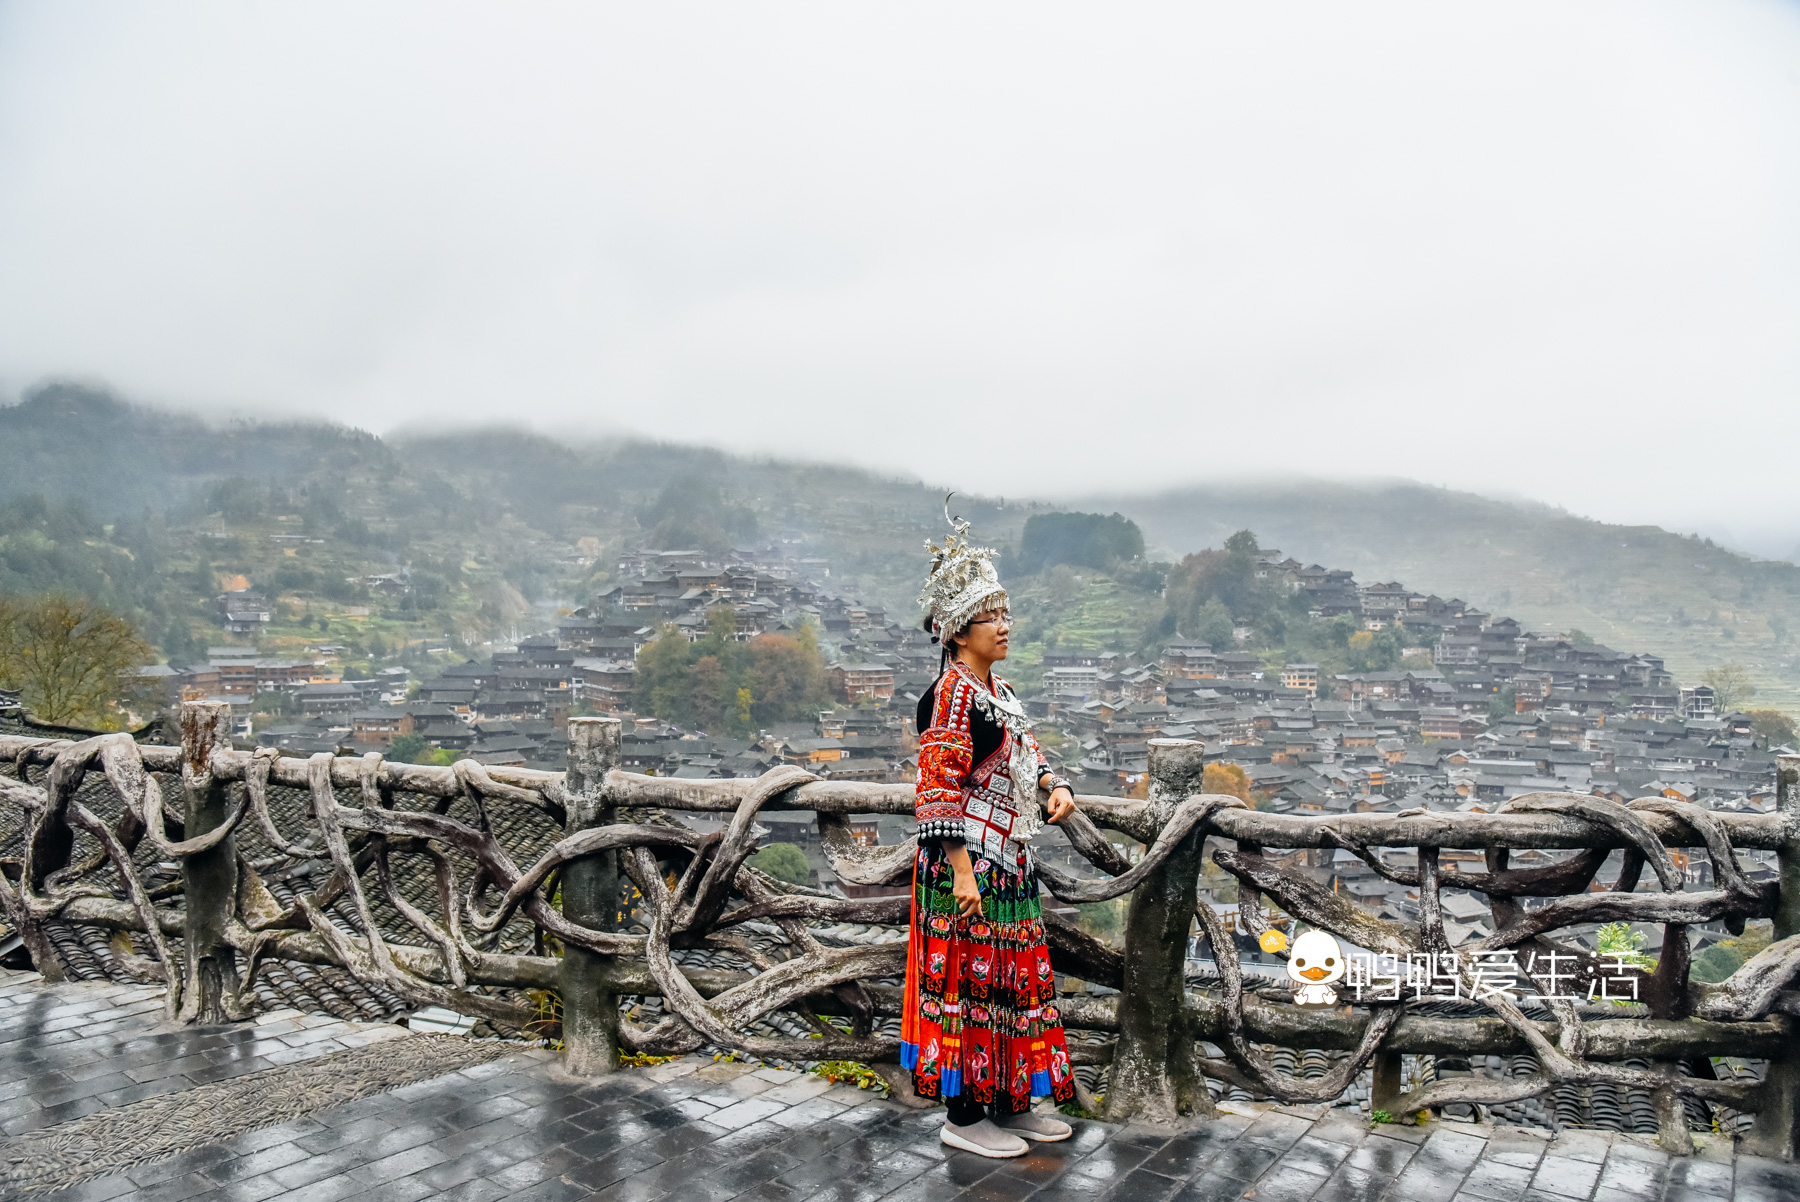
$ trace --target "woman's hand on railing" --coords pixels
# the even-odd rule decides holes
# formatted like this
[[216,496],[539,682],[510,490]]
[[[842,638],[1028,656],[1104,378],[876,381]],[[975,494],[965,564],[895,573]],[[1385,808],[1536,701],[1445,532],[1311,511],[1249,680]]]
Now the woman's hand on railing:
[[1067,786],[1059,786],[1050,793],[1048,805],[1049,822],[1059,823],[1076,811],[1072,792]]

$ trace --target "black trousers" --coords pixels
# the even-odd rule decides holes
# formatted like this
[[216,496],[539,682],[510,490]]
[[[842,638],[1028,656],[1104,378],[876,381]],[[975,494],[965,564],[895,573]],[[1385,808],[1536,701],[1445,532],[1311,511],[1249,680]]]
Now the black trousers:
[[949,1122],[959,1127],[968,1126],[978,1122],[986,1116],[986,1107],[968,1092],[965,1092],[945,1099]]

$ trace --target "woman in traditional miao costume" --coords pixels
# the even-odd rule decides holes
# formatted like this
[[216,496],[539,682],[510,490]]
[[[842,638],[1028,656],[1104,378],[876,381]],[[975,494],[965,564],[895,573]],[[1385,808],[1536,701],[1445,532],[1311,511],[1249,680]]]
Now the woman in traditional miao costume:
[[903,1014],[902,1055],[921,1097],[943,1097],[948,1111],[941,1138],[949,1146],[992,1158],[1023,1155],[1030,1141],[1061,1141],[1073,1133],[1069,1123],[1032,1109],[1033,1098],[1073,1099],[1074,1085],[1043,929],[1038,883],[1028,841],[1042,827],[1037,789],[1049,790],[1049,820],[1057,823],[1075,809],[1069,783],[1050,772],[1017,697],[991,666],[1008,655],[1008,599],[991,564],[992,551],[968,544],[968,523],[953,518],[953,533],[934,552],[932,572],[920,604],[931,613],[927,625],[945,646],[946,660],[939,678],[918,703],[920,741],[916,807],[919,835]]

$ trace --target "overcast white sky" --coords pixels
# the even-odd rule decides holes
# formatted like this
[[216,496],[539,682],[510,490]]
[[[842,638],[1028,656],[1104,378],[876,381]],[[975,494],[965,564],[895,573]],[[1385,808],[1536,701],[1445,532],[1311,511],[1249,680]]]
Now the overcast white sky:
[[370,428],[512,419],[567,432],[626,430],[751,450],[842,457],[1008,494],[1165,485],[1247,470],[1395,476],[1545,499],[1595,517],[1725,533],[1747,548],[1781,555],[1800,537],[1800,5],[1762,0],[1615,3],[959,4],[149,4],[0,2],[0,390],[9,396],[47,375],[91,376],[138,400],[236,412],[322,415]]

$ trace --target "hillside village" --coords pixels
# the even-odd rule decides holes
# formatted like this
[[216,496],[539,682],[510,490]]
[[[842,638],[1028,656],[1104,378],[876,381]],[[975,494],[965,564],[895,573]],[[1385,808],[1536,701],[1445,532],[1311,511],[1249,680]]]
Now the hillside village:
[[[1757,747],[1748,714],[1717,712],[1712,688],[1678,684],[1655,655],[1615,651],[1389,582],[1360,584],[1351,575],[1262,550],[1255,574],[1298,595],[1315,622],[1353,620],[1369,632],[1402,626],[1410,643],[1429,647],[1432,664],[1329,675],[1304,662],[1273,669],[1251,651],[1174,637],[1145,653],[1054,646],[1042,650],[1042,687],[1023,692],[1053,757],[1085,792],[1128,794],[1142,789],[1150,738],[1202,739],[1209,759],[1240,766],[1259,804],[1279,812],[1337,813],[1405,809],[1491,809],[1510,797],[1541,790],[1570,790],[1624,799],[1659,793],[1725,809],[1767,809],[1773,790],[1773,753]],[[908,781],[915,763],[914,706],[938,670],[939,651],[911,619],[831,592],[828,563],[769,549],[714,559],[695,551],[640,550],[623,556],[613,585],[551,629],[481,662],[465,660],[422,680],[395,666],[363,679],[331,679],[322,661],[264,659],[231,647],[212,648],[207,663],[162,673],[172,696],[227,698],[257,741],[289,751],[431,749],[490,763],[560,768],[571,714],[616,714],[629,720],[628,768],[693,779],[751,776],[783,761],[838,779]],[[681,727],[648,715],[636,694],[637,655],[657,637],[698,639],[719,610],[728,609],[739,641],[812,623],[820,637],[835,705],[808,722],[774,726],[744,737]],[[255,700],[274,692],[289,698],[288,714],[252,716]],[[243,603],[222,598],[222,621],[242,620]]]
[[[1525,793],[1574,792],[1625,801],[1650,796],[1696,802],[1712,810],[1767,812],[1774,807],[1774,753],[1795,734],[1780,716],[1722,707],[1714,687],[1676,680],[1658,655],[1606,648],[1575,631],[1539,631],[1472,605],[1260,549],[1246,531],[1222,552],[1199,552],[1166,572],[1166,616],[1099,636],[1067,622],[1056,593],[1125,575],[1051,565],[1016,588],[1014,655],[1001,673],[1016,681],[1048,754],[1081,793],[1144,796],[1151,739],[1199,739],[1226,788],[1270,812],[1327,817],[1361,812],[1490,811]],[[898,783],[915,777],[917,701],[938,675],[941,655],[914,618],[869,601],[816,548],[797,538],[727,551],[628,549],[593,567],[600,586],[546,629],[472,658],[441,643],[401,662],[358,661],[330,638],[259,655],[256,635],[275,609],[250,579],[229,578],[213,612],[223,640],[196,663],[142,669],[166,701],[211,699],[229,704],[241,739],[291,755],[379,753],[403,761],[563,769],[571,716],[606,713],[625,720],[624,768],[684,780],[751,778],[778,764],[798,765],[826,779]],[[710,721],[679,720],[650,670],[686,648],[685,670],[753,661],[775,644],[804,649],[818,678],[784,720],[760,721],[747,691]],[[1311,849],[1279,854],[1278,862],[1392,920],[1417,921],[1418,893],[1396,853]],[[765,844],[791,844],[803,856],[806,883],[862,896],[871,889],[836,880],[812,823],[777,811],[761,815]],[[1455,891],[1444,896],[1446,938],[1456,947],[1492,933],[1483,902]],[[1726,972],[1743,958],[1724,924],[1693,926],[1697,971]],[[899,843],[912,833],[905,817],[881,816],[852,824],[862,842]],[[389,605],[404,606],[414,585],[404,571],[356,582]],[[1236,931],[1236,881],[1209,871],[1201,888]],[[1101,937],[1120,928],[1119,902],[1080,908],[1082,924]],[[1053,827],[1037,853],[1078,873],[1089,868]],[[1242,609],[1224,608],[1223,591],[1195,592],[1214,569],[1235,573]],[[1711,887],[1707,857],[1676,853],[1689,885]],[[1743,869],[1755,881],[1776,872],[1771,853],[1742,851]],[[1239,929],[1240,950],[1256,973],[1278,969]],[[1646,955],[1661,949],[1662,927],[1639,923],[1632,936]],[[1479,855],[1445,849],[1443,865],[1484,871]],[[1157,604],[1157,592],[1135,585],[1128,595],[1131,605]],[[1185,611],[1210,635],[1203,641],[1178,628]],[[1542,852],[1519,852],[1514,868],[1550,862]],[[718,820],[690,814],[683,821],[710,831]],[[1311,646],[1330,667],[1289,654]]]

